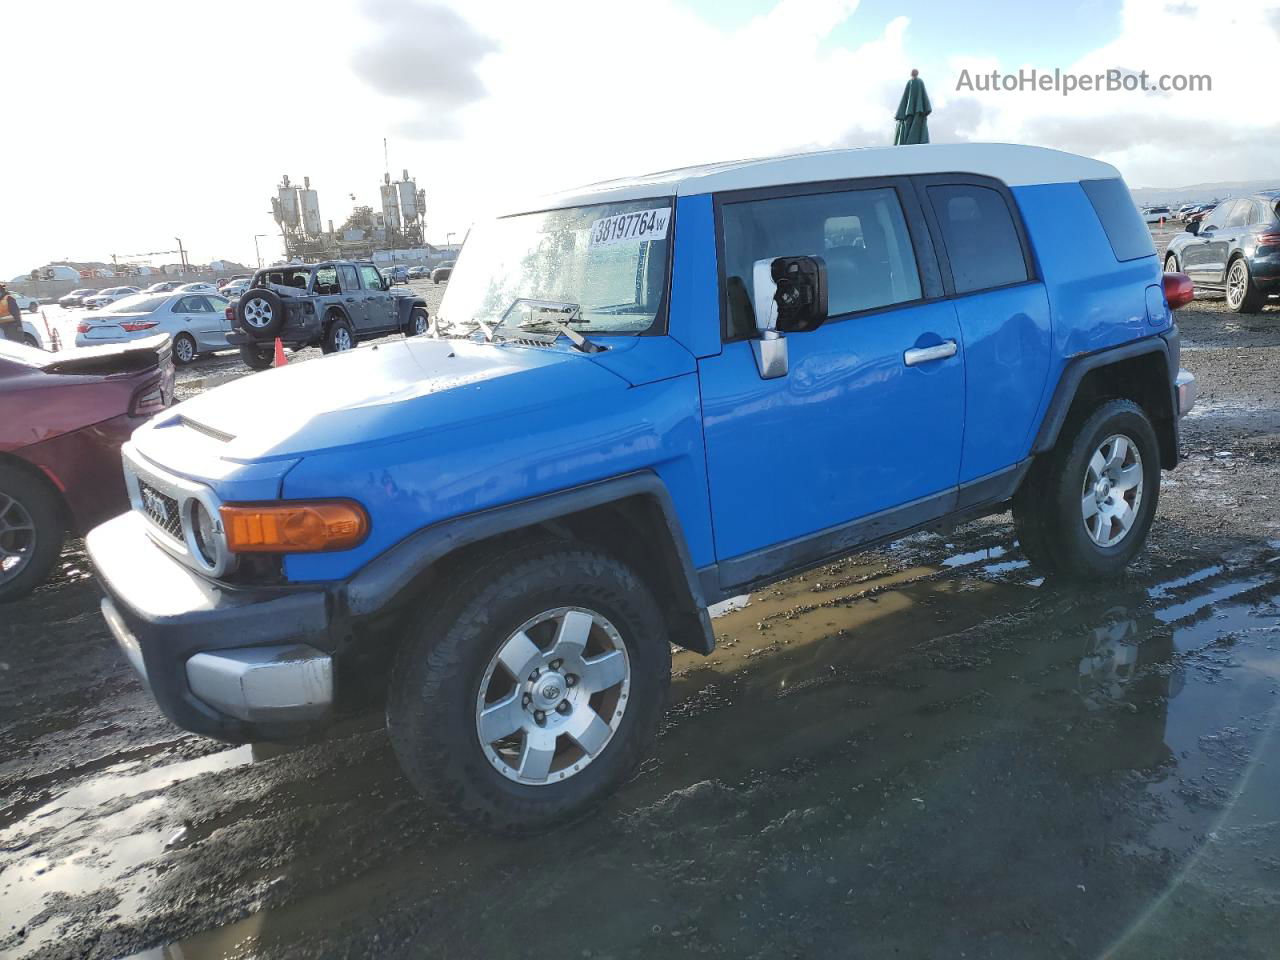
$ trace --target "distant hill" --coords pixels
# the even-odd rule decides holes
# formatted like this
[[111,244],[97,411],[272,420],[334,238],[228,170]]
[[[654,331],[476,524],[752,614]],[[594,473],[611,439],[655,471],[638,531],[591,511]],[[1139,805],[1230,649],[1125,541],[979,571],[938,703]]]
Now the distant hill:
[[1130,190],[1138,206],[1179,203],[1203,202],[1235,195],[1249,194],[1265,190],[1280,189],[1280,176],[1273,180],[1230,181],[1198,184],[1173,188],[1155,187],[1143,187]]

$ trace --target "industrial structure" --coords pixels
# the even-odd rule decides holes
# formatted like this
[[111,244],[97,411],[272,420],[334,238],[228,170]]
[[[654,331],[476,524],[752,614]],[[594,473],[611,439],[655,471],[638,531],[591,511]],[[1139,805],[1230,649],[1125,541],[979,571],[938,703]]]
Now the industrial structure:
[[393,182],[386,172],[379,187],[380,201],[378,208],[357,205],[341,227],[336,229],[331,219],[326,230],[322,225],[317,191],[312,188],[309,177],[304,177],[301,188],[284,175],[272,200],[272,214],[281,231],[287,260],[310,261],[331,258],[368,257],[378,260],[427,260],[431,252],[425,242],[425,190],[418,188],[406,169],[401,179]]

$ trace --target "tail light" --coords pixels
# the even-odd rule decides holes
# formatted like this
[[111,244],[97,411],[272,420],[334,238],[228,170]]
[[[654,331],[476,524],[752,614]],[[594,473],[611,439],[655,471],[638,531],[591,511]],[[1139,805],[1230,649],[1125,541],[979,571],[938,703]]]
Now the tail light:
[[144,330],[150,329],[158,325],[158,321],[127,321],[120,324],[121,328],[127,332],[138,332]]
[[1190,278],[1184,273],[1171,272],[1163,274],[1162,284],[1165,297],[1170,309],[1177,309],[1191,302],[1194,298],[1194,286]]
[[291,553],[349,549],[360,543],[369,531],[369,517],[361,506],[348,499],[310,502],[283,502],[254,505],[225,505],[221,507],[221,517],[228,547],[233,552]]
[[233,307],[229,306],[224,309],[224,315],[229,325],[234,323],[235,317],[235,311]]
[[1280,233],[1276,232],[1266,232],[1258,236],[1258,243],[1261,245],[1280,245]]
[[80,320],[77,325],[77,334],[84,334],[88,332],[91,326],[91,324],[86,320]]
[[168,400],[163,389],[163,377],[148,381],[135,392],[131,402],[130,411],[131,416],[148,416],[164,410],[168,405]]

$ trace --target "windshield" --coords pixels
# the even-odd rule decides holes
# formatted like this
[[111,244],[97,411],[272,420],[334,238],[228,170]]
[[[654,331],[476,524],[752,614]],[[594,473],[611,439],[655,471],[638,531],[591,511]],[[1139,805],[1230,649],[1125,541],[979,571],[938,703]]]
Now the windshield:
[[116,301],[100,310],[100,314],[133,313],[149,313],[159,308],[168,299],[169,295],[159,296],[152,296],[139,294],[129,296]]
[[[594,205],[501,218],[472,229],[452,273],[440,311],[440,321],[448,332],[465,333],[477,323],[496,324],[518,298],[575,304],[581,311],[567,323],[587,334],[639,334],[653,327],[661,312],[666,284],[669,253],[670,201],[666,198]],[[513,311],[506,325],[539,325],[525,312]]]

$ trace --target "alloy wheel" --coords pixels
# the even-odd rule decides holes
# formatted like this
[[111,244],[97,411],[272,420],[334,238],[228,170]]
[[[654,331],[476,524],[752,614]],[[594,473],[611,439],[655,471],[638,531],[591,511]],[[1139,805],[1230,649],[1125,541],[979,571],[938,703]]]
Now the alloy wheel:
[[25,506],[17,500],[0,491],[0,584],[16,577],[26,568],[35,552],[37,536],[33,518]]
[[334,333],[333,340],[334,346],[337,351],[346,351],[352,349],[353,344],[350,332],[344,327],[339,327]]
[[504,640],[490,661],[481,682],[475,708],[477,734],[486,758],[502,776],[522,784],[543,785],[563,781],[580,772],[602,753],[617,730],[626,710],[631,678],[630,658],[620,634],[603,614],[580,607],[560,607],[531,618]]
[[185,337],[179,337],[175,345],[175,350],[178,360],[183,363],[189,363],[194,359],[195,353],[193,345],[189,339]]
[[1143,492],[1144,477],[1142,459],[1136,443],[1126,436],[1116,434],[1108,437],[1096,448],[1087,465],[1082,488],[1081,511],[1085,529],[1093,543],[1100,547],[1111,547],[1121,542],[1130,532],[1139,515]]
[[270,303],[261,298],[253,298],[245,303],[243,310],[243,317],[245,322],[256,329],[264,329],[272,323],[273,311]]
[[1228,272],[1227,281],[1227,302],[1233,309],[1239,307],[1245,298],[1248,281],[1247,269],[1243,260],[1236,260]]

